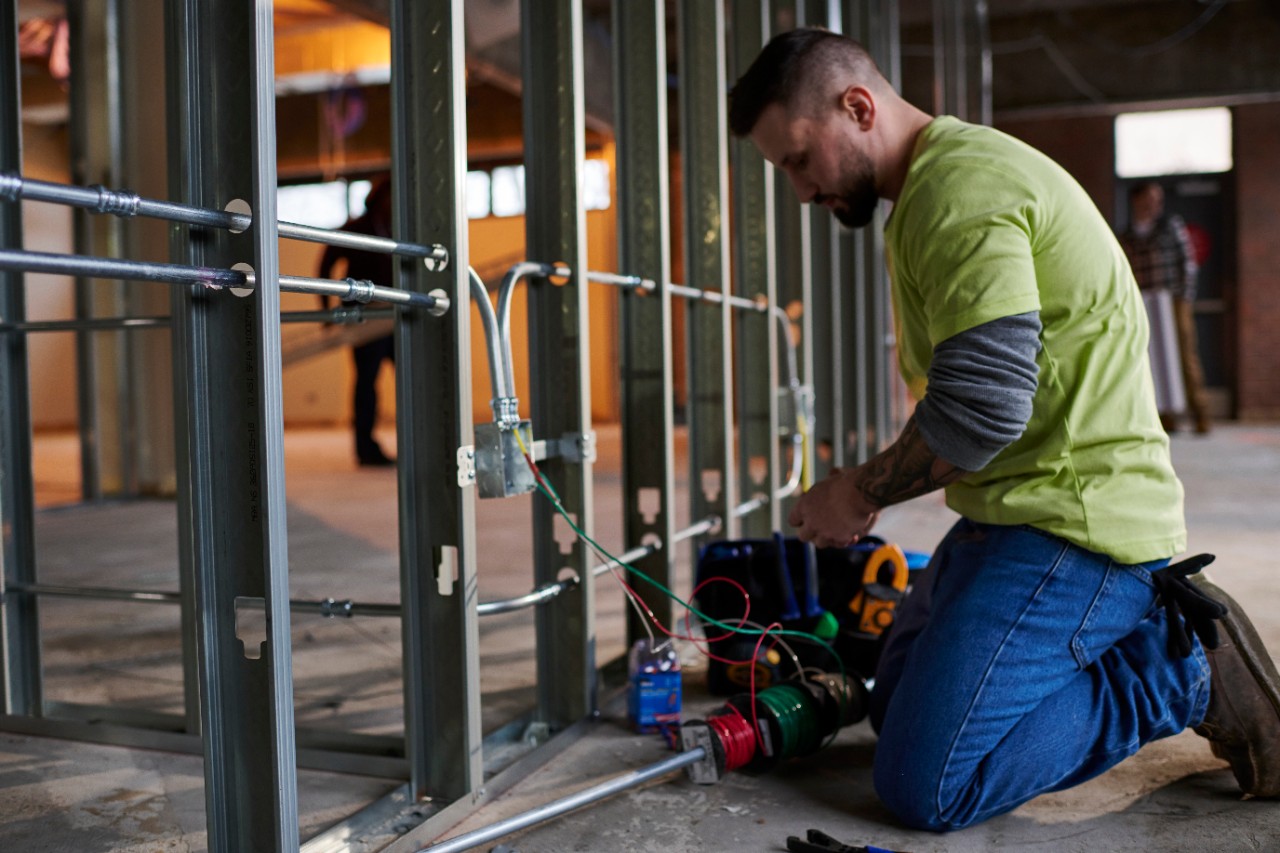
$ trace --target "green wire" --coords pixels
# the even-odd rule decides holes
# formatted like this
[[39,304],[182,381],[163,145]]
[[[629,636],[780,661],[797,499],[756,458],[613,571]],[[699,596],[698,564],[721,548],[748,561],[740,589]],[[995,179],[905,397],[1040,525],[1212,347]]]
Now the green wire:
[[790,758],[810,753],[817,749],[821,738],[811,696],[798,687],[788,684],[780,684],[766,689],[757,694],[757,698],[771,711],[778,722],[782,741],[779,752],[781,758]]
[[[766,633],[765,629],[754,629],[727,624],[705,614],[681,598],[660,582],[652,578],[642,571],[616,558],[589,536],[577,525],[564,508],[562,502],[549,481],[542,477],[535,477],[535,482],[542,494],[550,500],[558,513],[582,540],[590,544],[599,554],[604,555],[608,560],[619,564],[651,585],[695,615],[705,623],[714,625],[727,631],[752,636],[758,636]],[[846,676],[842,661],[832,646],[814,634],[788,629],[779,629],[767,632],[780,636],[788,636],[806,639],[820,646],[830,653],[839,666],[841,675]]]

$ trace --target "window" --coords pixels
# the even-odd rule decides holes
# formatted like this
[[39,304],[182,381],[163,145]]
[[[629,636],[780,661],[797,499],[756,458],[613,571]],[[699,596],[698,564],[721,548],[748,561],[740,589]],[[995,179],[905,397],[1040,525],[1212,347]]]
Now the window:
[[493,168],[491,180],[492,200],[492,215],[500,217],[522,215],[525,210],[525,173],[522,165]]
[[1174,174],[1214,173],[1230,171],[1233,167],[1231,114],[1228,108],[1211,108],[1120,114],[1115,120],[1116,174],[1123,179]]
[[[343,181],[279,187],[277,194],[278,218],[283,221],[325,228],[339,228],[347,221],[352,209],[347,183]],[[360,198],[360,208],[363,209],[363,194]]]
[[488,217],[491,211],[490,194],[491,179],[488,172],[476,170],[467,172],[465,189],[466,197],[466,214],[469,219],[478,219]]
[[[349,219],[361,216],[365,211],[365,200],[372,186],[369,180],[339,181],[278,187],[278,217],[284,221],[326,228],[341,228]],[[525,212],[525,171],[523,165],[498,166],[490,170],[472,170],[467,172],[465,182],[466,215],[470,219],[517,216]],[[585,210],[605,210],[611,206],[610,166],[606,160],[589,159],[584,162],[582,191]]]
[[583,188],[584,204],[586,210],[603,210],[609,208],[611,201],[611,191],[609,179],[609,165],[607,161],[590,159],[584,163],[584,184]]

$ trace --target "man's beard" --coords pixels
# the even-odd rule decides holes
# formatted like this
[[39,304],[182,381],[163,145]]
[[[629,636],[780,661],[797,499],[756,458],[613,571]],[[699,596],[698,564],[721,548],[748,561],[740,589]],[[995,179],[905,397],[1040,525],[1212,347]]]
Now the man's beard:
[[[870,160],[864,152],[852,152],[848,160],[849,176],[841,190],[833,196],[838,202],[832,210],[834,216],[844,226],[851,229],[864,227],[872,221],[880,199],[874,185],[874,175]],[[829,196],[818,199],[823,202]]]

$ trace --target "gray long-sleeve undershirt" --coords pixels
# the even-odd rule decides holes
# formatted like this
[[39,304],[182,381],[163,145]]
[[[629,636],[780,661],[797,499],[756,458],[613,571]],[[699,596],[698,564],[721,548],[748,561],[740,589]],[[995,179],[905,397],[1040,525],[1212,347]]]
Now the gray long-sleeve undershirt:
[[980,471],[1002,450],[1020,437],[1030,419],[1038,372],[1036,357],[1040,348],[1039,335],[1042,327],[1037,311],[998,319],[956,334],[935,346],[928,374],[927,392],[915,408],[915,420],[928,446],[937,456],[966,471]]

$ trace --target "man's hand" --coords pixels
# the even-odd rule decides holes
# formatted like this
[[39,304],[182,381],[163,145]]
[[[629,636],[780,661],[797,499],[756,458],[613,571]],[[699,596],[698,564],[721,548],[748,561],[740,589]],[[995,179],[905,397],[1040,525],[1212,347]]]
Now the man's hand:
[[789,517],[789,523],[797,528],[799,538],[820,547],[845,547],[868,533],[874,525],[882,508],[934,491],[964,476],[966,472],[934,454],[923,438],[913,416],[909,418],[900,436],[891,446],[855,469],[834,469],[829,476],[800,497]]
[[799,498],[788,518],[789,523],[797,529],[797,535],[802,541],[811,542],[818,547],[844,547],[855,542],[870,531],[878,519],[879,508],[867,499],[857,481],[858,469],[845,469],[835,468],[828,477],[817,484]]

